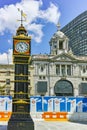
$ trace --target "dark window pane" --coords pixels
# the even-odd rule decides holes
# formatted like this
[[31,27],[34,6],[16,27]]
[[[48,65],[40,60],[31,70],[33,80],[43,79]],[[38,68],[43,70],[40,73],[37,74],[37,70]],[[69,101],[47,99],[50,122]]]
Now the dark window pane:
[[58,81],[55,85],[54,90],[55,94],[59,94],[59,96],[62,95],[60,96],[64,95],[69,96],[69,95],[73,95],[73,87],[71,83],[69,81],[65,80],[62,80]]
[[46,93],[47,91],[47,82],[42,82],[44,81],[41,82],[40,80],[37,85],[37,92],[40,93]]

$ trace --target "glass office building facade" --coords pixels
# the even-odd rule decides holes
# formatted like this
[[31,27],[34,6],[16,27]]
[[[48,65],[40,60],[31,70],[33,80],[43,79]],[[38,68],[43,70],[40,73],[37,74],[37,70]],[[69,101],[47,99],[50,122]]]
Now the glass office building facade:
[[65,34],[69,39],[69,46],[72,50],[75,55],[80,56],[87,56],[87,11],[84,12],[78,16],[69,23],[64,27],[60,30],[65,33]]

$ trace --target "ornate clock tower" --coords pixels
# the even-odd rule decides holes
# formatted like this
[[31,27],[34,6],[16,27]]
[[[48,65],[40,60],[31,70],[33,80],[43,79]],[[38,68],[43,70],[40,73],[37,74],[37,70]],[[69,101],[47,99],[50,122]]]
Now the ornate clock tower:
[[13,37],[13,60],[15,69],[14,84],[14,93],[13,104],[13,108],[12,115],[8,123],[8,130],[34,130],[34,124],[32,119],[30,115],[30,100],[28,96],[28,67],[30,63],[31,51],[31,38],[28,34],[22,23],[23,20],[21,18],[21,26],[17,29],[16,34],[17,35]]

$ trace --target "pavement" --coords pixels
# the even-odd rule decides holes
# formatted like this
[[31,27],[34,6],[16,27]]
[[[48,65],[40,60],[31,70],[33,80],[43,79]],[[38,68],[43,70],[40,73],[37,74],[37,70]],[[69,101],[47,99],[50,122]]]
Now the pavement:
[[[33,130],[87,130],[87,122],[71,122],[65,121],[67,122],[55,121],[45,121],[41,120],[43,121],[37,120],[35,120],[34,123],[35,129]],[[7,130],[7,125],[1,125],[0,123],[0,130]]]
[[0,125],[0,130],[7,130],[7,126],[5,125]]
[[81,122],[83,123],[79,122],[78,123],[72,122],[66,122],[68,121],[64,122],[60,122],[60,121],[55,122],[51,121],[53,122],[49,121],[35,121],[35,130],[87,130],[87,122]]

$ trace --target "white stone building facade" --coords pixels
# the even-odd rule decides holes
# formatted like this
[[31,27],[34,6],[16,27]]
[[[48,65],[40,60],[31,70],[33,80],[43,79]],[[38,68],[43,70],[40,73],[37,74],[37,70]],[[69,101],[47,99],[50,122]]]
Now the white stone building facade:
[[82,57],[80,56],[78,57],[74,55],[70,48],[68,48],[69,39],[59,30],[56,30],[58,31],[54,34],[49,43],[50,43],[50,54],[48,55],[41,55],[43,54],[37,55],[33,55],[32,58],[32,64],[34,68],[34,73],[33,77],[34,81],[34,95],[46,95],[55,96],[53,95],[62,96],[86,96],[87,94],[87,57]]

